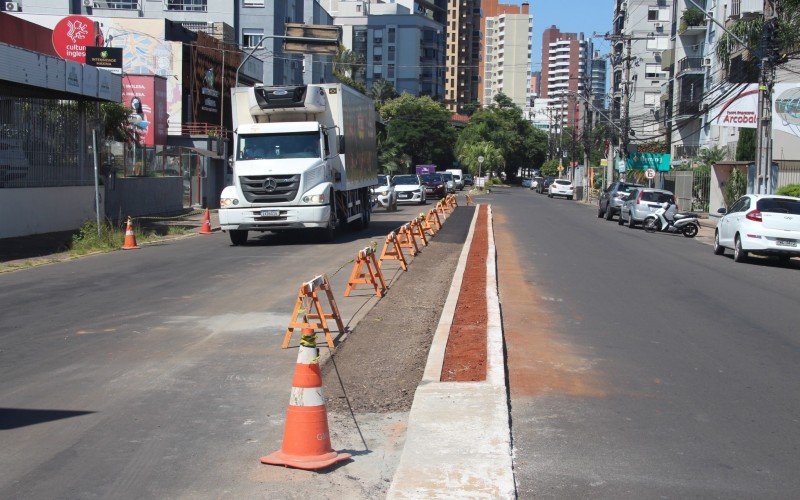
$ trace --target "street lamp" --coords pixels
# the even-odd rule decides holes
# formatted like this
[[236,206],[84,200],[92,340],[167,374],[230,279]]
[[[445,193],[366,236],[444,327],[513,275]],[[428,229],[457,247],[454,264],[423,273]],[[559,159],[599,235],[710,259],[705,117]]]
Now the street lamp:
[[[479,164],[479,168],[478,177],[480,180],[482,177],[481,173],[482,169],[482,164],[484,160],[484,158],[481,154],[477,159]],[[481,187],[484,187],[485,183],[483,183]]]

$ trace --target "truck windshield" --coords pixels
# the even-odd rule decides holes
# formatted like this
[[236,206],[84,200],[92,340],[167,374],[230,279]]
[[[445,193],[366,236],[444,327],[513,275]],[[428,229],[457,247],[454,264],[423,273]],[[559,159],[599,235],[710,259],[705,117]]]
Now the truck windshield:
[[238,160],[274,159],[285,158],[320,158],[320,140],[318,132],[300,132],[302,133],[262,134],[240,135],[238,139]]

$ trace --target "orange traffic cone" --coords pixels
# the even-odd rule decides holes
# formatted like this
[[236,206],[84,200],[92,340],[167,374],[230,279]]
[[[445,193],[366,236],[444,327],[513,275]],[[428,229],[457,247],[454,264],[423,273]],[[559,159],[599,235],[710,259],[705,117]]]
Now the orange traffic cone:
[[333,450],[331,446],[318,357],[319,353],[316,343],[316,334],[313,329],[303,328],[293,381],[293,385],[287,412],[282,448],[260,459],[263,464],[281,465],[308,470],[322,469],[352,456],[347,453],[339,453]]
[[127,222],[125,236],[123,245],[122,249],[126,250],[133,249],[137,249],[141,248],[137,244],[135,234],[133,229],[131,217],[128,217]]
[[213,234],[210,223],[210,212],[208,208],[207,208],[204,215],[201,228],[198,234],[206,235]]

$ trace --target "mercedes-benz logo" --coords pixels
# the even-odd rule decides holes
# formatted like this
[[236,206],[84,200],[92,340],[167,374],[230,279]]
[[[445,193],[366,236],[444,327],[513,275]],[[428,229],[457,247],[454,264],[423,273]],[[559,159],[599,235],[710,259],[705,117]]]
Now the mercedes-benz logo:
[[263,183],[263,187],[264,191],[269,192],[273,192],[277,187],[277,182],[274,178],[270,177],[269,177],[265,179]]

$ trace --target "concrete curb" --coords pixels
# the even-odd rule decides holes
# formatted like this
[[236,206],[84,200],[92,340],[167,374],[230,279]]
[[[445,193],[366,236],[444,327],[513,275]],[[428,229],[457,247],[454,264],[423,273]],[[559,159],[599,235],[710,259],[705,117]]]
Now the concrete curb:
[[424,377],[416,392],[409,417],[405,446],[387,495],[391,499],[420,498],[516,498],[514,480],[502,329],[496,275],[496,251],[493,238],[492,213],[489,208],[488,219],[489,249],[487,257],[487,379],[483,382],[439,382],[446,343],[452,321],[479,210],[475,214],[430,351]]

